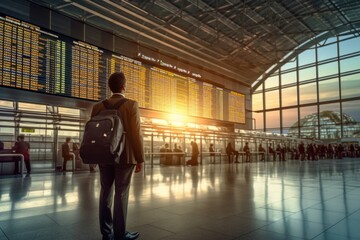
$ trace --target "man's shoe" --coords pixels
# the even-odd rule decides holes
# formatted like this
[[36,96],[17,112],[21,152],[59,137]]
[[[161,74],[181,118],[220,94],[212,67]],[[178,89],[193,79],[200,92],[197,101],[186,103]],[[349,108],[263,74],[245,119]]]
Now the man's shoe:
[[126,240],[133,240],[138,238],[140,234],[139,232],[126,232],[125,237]]

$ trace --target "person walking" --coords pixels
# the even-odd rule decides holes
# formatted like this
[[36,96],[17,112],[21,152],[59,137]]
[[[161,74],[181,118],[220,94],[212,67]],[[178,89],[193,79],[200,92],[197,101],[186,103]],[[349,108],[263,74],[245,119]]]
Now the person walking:
[[[108,165],[99,164],[100,178],[101,187],[99,205],[99,212],[100,230],[104,240],[116,239],[114,240],[135,239],[139,236],[139,232],[126,232],[126,225],[127,211],[128,205],[129,191],[132,174],[135,168],[136,173],[142,171],[144,159],[143,148],[143,141],[140,126],[140,114],[137,102],[126,98],[126,101],[120,106],[118,110],[120,114],[126,134],[126,138],[124,151],[120,158],[120,162]],[[114,72],[108,79],[108,86],[113,94],[108,100],[111,105],[118,103],[121,99],[125,98],[126,80],[124,73],[120,72]],[[91,117],[95,116],[106,108],[101,101],[93,106]],[[115,182],[115,195],[113,198],[113,186]],[[114,202],[113,215],[111,212],[113,200]]]

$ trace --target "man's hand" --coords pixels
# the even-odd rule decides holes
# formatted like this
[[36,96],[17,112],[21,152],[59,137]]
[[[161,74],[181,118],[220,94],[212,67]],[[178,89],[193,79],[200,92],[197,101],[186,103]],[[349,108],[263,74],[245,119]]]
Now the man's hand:
[[137,173],[141,171],[143,167],[143,163],[137,163],[135,167],[135,173]]

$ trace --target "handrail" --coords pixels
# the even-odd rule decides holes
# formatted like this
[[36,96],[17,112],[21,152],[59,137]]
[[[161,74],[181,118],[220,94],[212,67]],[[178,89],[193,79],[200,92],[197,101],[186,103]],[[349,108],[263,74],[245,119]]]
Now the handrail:
[[[0,157],[20,157],[21,159],[21,175],[23,178],[24,166],[24,156],[23,154],[15,153],[10,153],[12,154],[8,153],[10,154],[0,154]],[[16,161],[12,161],[10,162],[14,162]]]

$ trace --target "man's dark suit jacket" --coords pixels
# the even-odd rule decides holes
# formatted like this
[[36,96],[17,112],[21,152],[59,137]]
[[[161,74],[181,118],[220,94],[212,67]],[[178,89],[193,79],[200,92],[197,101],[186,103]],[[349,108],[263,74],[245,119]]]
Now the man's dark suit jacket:
[[[127,99],[126,102],[121,105],[118,110],[119,110],[120,114],[126,134],[125,147],[126,158],[121,158],[121,164],[135,164],[144,162],[143,145],[143,141],[140,128],[140,115],[137,102],[129,99]],[[100,102],[93,106],[91,116],[97,115],[100,111],[105,109],[105,106]],[[110,104],[114,105],[124,96],[118,95],[114,95],[109,98]]]

